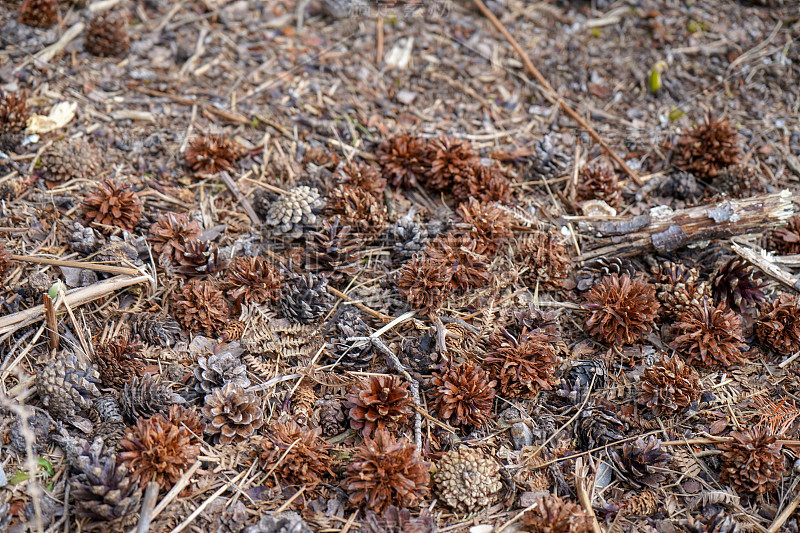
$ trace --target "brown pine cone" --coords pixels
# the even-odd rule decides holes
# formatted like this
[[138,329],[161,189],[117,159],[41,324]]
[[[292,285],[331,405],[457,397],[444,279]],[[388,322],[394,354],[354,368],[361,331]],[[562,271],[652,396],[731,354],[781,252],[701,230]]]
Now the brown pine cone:
[[653,490],[646,489],[632,491],[625,493],[619,505],[621,512],[628,516],[648,517],[658,512],[660,505],[660,496]]
[[470,514],[486,508],[497,502],[502,484],[499,472],[500,465],[491,457],[480,450],[465,447],[461,447],[443,454],[433,478],[437,494],[446,505],[458,512]]
[[251,303],[262,304],[279,298],[284,279],[274,264],[268,261],[261,256],[237,258],[229,265],[223,285],[231,299],[239,305],[247,305]]
[[624,438],[626,430],[625,424],[617,418],[616,414],[603,408],[594,406],[582,411],[576,422],[574,431],[576,435],[578,442],[582,450],[588,450],[607,445]]
[[78,180],[93,181],[101,174],[103,169],[101,159],[95,148],[82,138],[65,141],[61,141],[53,144],[43,152],[39,160],[47,186],[53,186],[73,179]]
[[307,230],[316,229],[319,223],[318,217],[325,204],[325,200],[321,197],[317,189],[306,186],[298,186],[290,189],[268,205],[264,206],[266,210],[264,223],[268,236],[290,240],[299,239]]
[[692,306],[690,310],[680,315],[675,325],[677,336],[669,346],[686,356],[686,363],[690,365],[699,364],[705,366],[721,366],[726,367],[743,359],[742,350],[746,349],[747,345],[744,341],[741,324],[741,317],[725,307],[711,305],[705,298],[702,304]]
[[690,517],[686,519],[678,521],[678,524],[685,528],[688,533],[742,533],[743,530],[733,516],[728,515],[725,511],[720,510],[709,516]]
[[66,352],[62,352],[37,372],[35,380],[37,390],[43,405],[55,419],[68,420],[78,417],[92,409],[92,397],[100,396],[100,392],[96,385],[100,382],[97,370],[87,362],[81,361],[78,356]]
[[383,169],[383,173],[393,186],[407,189],[415,187],[423,181],[430,165],[430,159],[431,151],[428,147],[427,141],[422,138],[404,134],[400,134],[385,141],[377,148],[376,155],[379,163]]
[[190,169],[196,173],[213,174],[222,171],[231,171],[234,167],[234,163],[245,153],[237,143],[221,135],[208,135],[194,137],[187,148],[186,153],[186,160]]
[[342,401],[334,398],[324,398],[318,401],[320,407],[320,419],[319,426],[322,430],[322,434],[326,437],[330,437],[338,435],[345,430],[347,418],[343,409]]
[[174,305],[173,312],[180,323],[187,329],[193,332],[202,332],[209,336],[223,329],[230,315],[230,307],[214,280],[192,279],[184,284],[179,293],[173,295]]
[[0,90],[0,135],[22,133],[27,126],[27,121],[31,114],[30,110],[27,103],[27,95],[24,91],[6,92]]
[[711,285],[715,302],[726,305],[731,309],[740,313],[744,313],[748,307],[760,303],[765,297],[764,289],[765,285],[763,277],[750,263],[739,257],[735,257],[719,268],[714,275]]
[[698,398],[700,390],[698,376],[691,367],[686,365],[679,356],[675,355],[671,357],[666,356],[660,361],[645,370],[640,382],[640,391],[638,397],[638,402],[649,407],[656,416],[663,414],[670,415],[688,406]]
[[97,56],[120,56],[124,54],[129,50],[130,42],[124,17],[113,13],[107,13],[94,16],[88,25],[84,42],[85,49],[91,54]]
[[784,293],[771,303],[764,306],[755,326],[755,331],[760,343],[777,353],[786,356],[792,355],[800,350],[800,309],[795,296]]
[[485,166],[476,158],[470,164],[470,168],[464,173],[459,175],[459,179],[455,183],[452,190],[455,199],[459,202],[464,202],[474,198],[481,202],[508,202],[511,197],[511,182],[503,173],[501,169],[495,166]]
[[11,252],[7,248],[4,242],[0,241],[0,278],[3,278],[10,269],[12,262],[11,256]]
[[[247,376],[247,368],[236,353],[230,350],[225,350],[218,353],[211,354],[207,357],[198,357],[197,366],[194,370],[194,376],[197,381],[195,388],[196,392],[204,397],[212,393],[215,389],[220,388],[229,383],[245,388],[250,387],[250,380]],[[236,351],[241,352],[241,348]]]
[[217,252],[216,247],[207,241],[203,241],[195,239],[187,242],[178,262],[177,272],[189,276],[206,276],[220,271],[223,267],[222,261]]
[[161,260],[175,264],[179,264],[183,254],[186,250],[186,244],[202,234],[202,230],[198,222],[184,214],[170,213],[166,215],[160,215],[157,220],[150,228],[150,236],[148,240]]
[[738,133],[735,127],[726,120],[717,120],[709,113],[704,124],[699,124],[677,140],[674,147],[675,151],[675,164],[680,168],[691,172],[700,178],[708,180],[716,177],[722,169],[738,163],[741,153]]
[[130,474],[127,467],[116,457],[113,448],[105,447],[102,439],[95,439],[91,446],[84,449],[82,454],[76,460],[78,473],[70,478],[70,495],[75,505],[79,517],[108,522],[107,527],[118,526],[131,523],[139,508],[142,495],[138,485]]
[[454,426],[480,426],[490,419],[497,381],[490,381],[489,374],[479,366],[470,361],[460,364],[451,363],[440,373],[434,373],[431,382],[433,399],[431,405],[441,419]]
[[621,187],[617,175],[613,168],[606,164],[586,165],[581,171],[580,182],[576,190],[578,203],[591,200],[601,200],[613,207],[619,207],[622,200]]
[[623,444],[621,448],[611,452],[611,456],[618,471],[632,486],[639,488],[644,485],[656,489],[665,478],[664,474],[659,471],[672,456],[662,449],[660,440],[651,435],[646,442],[641,436],[636,441]]
[[397,280],[397,287],[400,294],[411,306],[423,314],[429,314],[437,312],[441,307],[452,290],[452,274],[447,265],[439,261],[435,261],[421,254],[414,256],[412,260],[404,264]]
[[587,294],[584,308],[591,312],[585,321],[587,332],[608,343],[633,344],[652,330],[660,306],[653,287],[641,279],[632,279],[626,274],[619,276],[613,274],[596,284]]
[[800,215],[795,215],[788,220],[785,227],[774,230],[767,240],[766,245],[767,248],[779,255],[795,255],[800,254]]
[[354,460],[348,467],[344,477],[343,488],[349,495],[349,500],[352,505],[365,507],[379,513],[391,505],[403,507],[413,507],[418,505],[428,492],[430,480],[428,466],[416,451],[414,444],[405,439],[395,440],[391,434],[382,430],[377,430],[374,439],[367,437],[355,455]]
[[333,281],[348,280],[360,271],[363,254],[364,240],[351,231],[351,227],[340,223],[338,215],[331,220],[324,221],[322,229],[310,235],[310,245],[307,251],[306,268],[311,271],[318,272],[323,272]]
[[709,284],[700,280],[700,272],[695,268],[689,268],[682,264],[668,261],[653,269],[654,281],[657,297],[662,304],[660,313],[666,318],[673,318],[689,310],[693,305],[702,303],[704,297],[710,299],[713,293]]
[[538,231],[517,238],[514,248],[515,254],[515,261],[528,269],[522,274],[522,279],[532,288],[539,286],[545,289],[559,288],[563,280],[567,278],[570,266],[570,260],[566,248],[561,244],[557,234],[553,231],[548,232]]
[[337,187],[329,194],[325,211],[330,216],[338,216],[343,224],[351,227],[354,233],[369,241],[383,232],[388,224],[388,217],[387,208],[383,200],[383,196],[349,184],[342,184]]
[[216,443],[226,444],[243,441],[253,435],[264,423],[260,400],[255,394],[247,392],[240,386],[230,383],[207,394],[202,412],[208,423],[206,427],[206,433],[212,436]]
[[786,470],[785,459],[782,452],[782,445],[774,434],[766,427],[759,426],[743,432],[730,432],[733,440],[718,444],[718,448],[723,451],[720,482],[732,485],[738,492],[756,495],[774,491],[780,482]]
[[366,163],[353,161],[340,167],[336,172],[334,177],[338,183],[345,183],[365,190],[377,195],[383,194],[387,184],[386,178],[382,174],[379,169]]
[[479,159],[470,142],[443,136],[431,142],[428,147],[431,166],[427,169],[425,183],[426,188],[435,191],[442,191],[451,189],[457,184],[463,184],[470,181],[475,167],[479,163]]
[[141,346],[137,343],[124,336],[111,339],[98,346],[94,355],[94,361],[96,365],[101,379],[106,386],[121,389],[131,377],[141,375],[144,369],[144,362],[139,356]]
[[99,230],[103,233],[110,234],[115,227],[127,231],[132,231],[135,227],[143,214],[143,204],[134,191],[132,191],[129,183],[122,181],[117,181],[105,178],[98,184],[93,192],[84,199],[83,206],[83,213],[88,226],[95,222],[100,224]]
[[173,392],[167,382],[162,381],[160,377],[153,377],[148,372],[141,376],[133,376],[124,386],[120,394],[119,402],[123,414],[131,423],[142,417],[147,417],[165,411],[173,405],[185,403],[184,399],[178,394]]
[[119,457],[142,487],[150,481],[155,481],[163,488],[169,488],[179,480],[184,472],[196,459],[200,452],[198,435],[202,434],[203,426],[195,412],[174,405],[166,416],[159,413],[148,419],[139,419],[135,426],[130,428],[125,438],[119,444],[121,451]]
[[488,283],[490,276],[488,269],[488,259],[483,253],[483,247],[474,239],[466,235],[460,235],[450,232],[445,235],[438,237],[425,248],[424,253],[432,261],[446,266],[450,273],[450,282],[453,288],[465,292],[483,287]]
[[285,423],[278,422],[269,427],[265,433],[266,437],[260,444],[259,454],[264,468],[268,471],[274,471],[282,483],[290,485],[301,485],[312,491],[324,478],[332,477],[330,449],[331,445],[320,436],[321,428],[312,430],[302,427],[292,420]]
[[350,426],[354,429],[360,430],[365,437],[372,435],[375,430],[381,430],[388,427],[393,428],[404,423],[413,413],[413,405],[408,388],[408,383],[397,376],[378,375],[356,381],[343,405],[349,410]]
[[154,313],[143,313],[135,315],[131,323],[133,333],[143,341],[154,346],[169,347],[173,346],[182,339],[182,335],[179,324],[175,320],[168,316],[162,317]]
[[466,226],[466,231],[486,249],[486,254],[490,256],[507,243],[512,236],[512,218],[496,203],[479,202],[473,198],[459,205],[456,212]]
[[366,513],[364,526],[365,528],[364,533],[436,533],[437,529],[435,520],[425,508],[421,509],[419,516],[414,518],[408,509],[399,509],[395,506],[391,505],[379,515],[372,511]]
[[523,331],[519,338],[515,338],[507,331],[503,329],[491,335],[490,339],[491,349],[486,353],[485,361],[493,379],[497,380],[499,393],[509,398],[531,397],[541,390],[551,390],[555,371],[559,362],[552,338],[544,333]]
[[560,498],[556,495],[546,494],[536,500],[533,508],[525,511],[519,522],[520,533],[587,533],[592,531],[592,521],[580,505]]
[[39,28],[50,28],[58,20],[58,6],[56,0],[24,0],[20,8],[19,22],[28,26]]

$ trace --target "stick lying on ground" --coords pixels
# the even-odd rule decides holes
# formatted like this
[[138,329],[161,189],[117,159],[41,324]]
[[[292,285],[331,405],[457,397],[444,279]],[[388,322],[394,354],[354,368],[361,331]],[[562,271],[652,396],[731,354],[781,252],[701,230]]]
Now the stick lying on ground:
[[781,192],[742,199],[730,199],[715,203],[674,211],[665,207],[652,208],[649,214],[626,218],[569,217],[572,222],[577,221],[583,233],[599,234],[599,239],[593,243],[595,249],[584,252],[577,260],[582,261],[602,256],[629,256],[656,251],[664,253],[670,252],[692,243],[715,238],[726,238],[754,231],[772,229],[784,224],[795,212],[792,193],[785,189]]

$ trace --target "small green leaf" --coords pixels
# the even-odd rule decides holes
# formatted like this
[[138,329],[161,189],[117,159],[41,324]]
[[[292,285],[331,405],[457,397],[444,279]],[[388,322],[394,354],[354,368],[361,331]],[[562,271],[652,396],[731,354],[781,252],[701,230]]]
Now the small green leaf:
[[662,83],[661,82],[661,74],[657,69],[652,69],[650,73],[649,80],[649,87],[650,91],[654,93],[660,91]]
[[8,480],[9,484],[14,485],[18,484],[30,478],[29,477],[28,473],[21,470],[19,470]]
[[602,37],[602,32],[600,28],[598,27],[593,27],[591,30],[591,34],[593,38],[597,38],[598,39]]
[[37,461],[40,467],[41,467],[46,471],[48,475],[52,477],[55,474],[54,469],[51,463],[50,462],[43,458],[38,458]]
[[679,119],[685,115],[685,111],[679,108],[673,106],[670,111],[668,117],[670,121],[674,121]]
[[55,300],[59,292],[60,285],[60,281],[56,281],[50,288],[48,291],[48,296],[52,299],[50,300]]

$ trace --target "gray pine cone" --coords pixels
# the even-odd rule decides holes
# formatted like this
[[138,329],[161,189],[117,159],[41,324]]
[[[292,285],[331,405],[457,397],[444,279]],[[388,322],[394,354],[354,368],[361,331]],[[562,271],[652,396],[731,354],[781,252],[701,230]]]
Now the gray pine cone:
[[330,437],[341,434],[346,428],[345,424],[347,420],[343,409],[341,400],[334,398],[324,398],[317,401],[320,408],[319,418],[320,418],[319,424],[322,430],[322,434],[326,437]]
[[172,318],[168,316],[162,318],[153,313],[145,313],[136,316],[132,324],[133,333],[143,341],[154,346],[170,347],[175,345],[181,340],[182,334],[179,324]]
[[134,376],[124,387],[120,397],[120,405],[124,416],[129,422],[133,423],[140,417],[146,418],[168,409],[172,404],[185,404],[185,399],[172,391],[169,384],[146,373],[143,377]]
[[289,190],[275,200],[266,208],[265,221],[265,226],[270,236],[291,240],[300,238],[309,229],[316,229],[318,224],[317,216],[324,205],[324,200],[320,195],[317,189],[306,186],[298,186]]
[[348,370],[363,369],[370,363],[373,357],[373,351],[371,345],[358,346],[356,342],[348,342],[347,339],[353,337],[363,337],[371,335],[372,331],[356,310],[348,307],[340,316],[335,326],[339,333],[331,340],[329,358],[343,368]]
[[68,230],[67,237],[70,248],[74,251],[83,254],[90,254],[97,250],[102,245],[103,239],[96,230],[90,227],[84,227],[80,222],[76,221],[72,223],[72,228]]
[[247,368],[238,356],[229,351],[198,358],[198,365],[194,371],[194,375],[197,380],[195,387],[197,393],[204,396],[210,393],[215,389],[230,383],[246,388],[250,386],[250,381],[246,374]]
[[423,248],[429,239],[429,234],[427,230],[423,225],[416,221],[414,217],[415,213],[413,207],[407,214],[400,218],[391,226],[387,229],[387,237],[392,247],[392,254],[398,259],[402,261],[409,259],[415,254],[421,252]]
[[331,306],[332,297],[327,290],[327,279],[322,276],[316,276],[310,273],[304,276],[297,275],[287,279],[285,290],[278,303],[282,316],[294,322],[307,324],[319,319],[327,313]]
[[141,498],[141,491],[123,463],[118,463],[114,450],[104,446],[103,440],[98,438],[76,459],[76,468],[79,473],[70,480],[71,495],[76,504],[78,516],[98,520],[122,522],[133,517],[138,509]]
[[97,416],[94,426],[93,438],[101,438],[106,445],[110,447],[116,447],[117,443],[124,437],[127,426],[124,420],[117,394],[106,394],[94,400],[94,406]]
[[595,283],[604,277],[614,274],[621,276],[625,274],[634,279],[636,273],[636,269],[632,262],[626,258],[612,257],[611,258],[601,257],[586,264],[576,275],[577,285],[577,289],[581,291],[589,290]]
[[[33,445],[33,452],[37,453],[48,445],[51,433],[56,429],[55,422],[46,411],[34,407],[35,413],[27,418],[28,429],[33,433],[34,438]],[[23,428],[22,419],[16,415],[15,420],[8,433],[9,444],[20,453],[26,453],[26,444],[23,432]]]
[[311,529],[298,513],[291,511],[286,511],[274,516],[270,515],[263,515],[258,524],[246,527],[242,533],[311,533]]
[[35,383],[43,405],[55,419],[69,420],[79,418],[93,407],[92,397],[99,396],[100,392],[96,385],[100,381],[98,373],[91,364],[80,361],[76,355],[67,352],[63,352],[54,359],[48,362],[36,375]]

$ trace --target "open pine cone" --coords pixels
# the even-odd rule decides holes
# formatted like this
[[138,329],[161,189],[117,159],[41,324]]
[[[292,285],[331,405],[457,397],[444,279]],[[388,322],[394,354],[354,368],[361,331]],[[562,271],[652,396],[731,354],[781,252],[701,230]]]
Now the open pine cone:
[[543,288],[557,288],[568,275],[570,264],[570,260],[566,249],[560,242],[555,232],[537,231],[517,238],[514,248],[515,252],[515,261],[528,268],[521,278],[532,288],[539,286]]
[[105,343],[99,345],[95,351],[94,360],[98,370],[100,378],[107,387],[112,387],[120,390],[131,377],[141,375],[144,369],[144,362],[139,356],[141,346],[123,335],[109,340]]
[[184,214],[176,214],[170,213],[166,215],[160,215],[157,220],[150,228],[150,236],[148,240],[160,258],[173,264],[179,264],[186,249],[186,244],[203,233],[198,222]]
[[452,192],[457,201],[464,202],[474,198],[481,202],[509,202],[511,195],[511,182],[497,166],[485,166],[476,158],[470,164],[470,169],[460,174],[453,187]]
[[195,239],[185,243],[184,251],[180,255],[176,271],[187,276],[206,276],[220,271],[223,265],[215,246],[207,241]]
[[124,17],[111,13],[97,15],[89,22],[84,40],[84,47],[91,54],[97,56],[119,56],[125,54],[128,50],[130,46],[130,38],[129,38]]
[[43,405],[55,419],[70,420],[92,409],[92,398],[101,395],[96,384],[100,382],[98,372],[94,367],[75,355],[63,352],[47,363],[36,374],[35,381],[37,390]]
[[203,332],[208,335],[223,330],[230,315],[230,307],[214,280],[193,279],[183,285],[180,292],[174,295],[174,313],[176,317],[183,325],[187,329],[193,332]]
[[672,318],[690,309],[693,305],[702,303],[704,297],[711,299],[712,291],[708,283],[700,280],[700,272],[695,268],[690,268],[680,263],[667,261],[653,269],[654,281],[657,297],[661,303],[661,314],[667,318]]
[[58,5],[56,0],[24,0],[20,8],[19,22],[28,26],[39,28],[49,28],[58,20]]
[[432,261],[447,266],[450,273],[450,281],[453,288],[465,292],[485,286],[490,277],[487,266],[488,259],[483,253],[483,247],[474,239],[466,235],[461,235],[450,232],[443,236],[439,236],[427,246],[424,252]]
[[137,375],[130,378],[121,391],[119,400],[122,412],[129,421],[134,421],[141,417],[147,417],[165,411],[173,405],[185,403],[184,398],[172,391],[170,385],[159,376],[153,377],[148,372],[141,377]]
[[700,391],[698,378],[692,367],[686,365],[679,356],[675,355],[671,357],[666,356],[661,360],[645,370],[640,382],[640,391],[638,397],[638,402],[649,407],[656,416],[663,414],[668,415],[688,406],[697,399]]
[[433,399],[431,405],[441,419],[455,426],[467,425],[472,426],[479,426],[485,423],[490,417],[494,398],[496,381],[491,381],[488,373],[475,363],[468,361],[461,364],[450,363],[441,373],[434,373],[431,382]]
[[718,444],[718,448],[723,451],[720,481],[732,485],[737,491],[749,494],[762,494],[773,491],[779,484],[786,470],[785,459],[782,452],[782,445],[774,434],[766,427],[759,426],[743,432],[730,432],[733,440]]
[[335,178],[338,183],[346,183],[351,185],[368,191],[374,194],[383,194],[388,182],[377,167],[361,162],[352,161],[336,170]]
[[202,413],[208,421],[206,433],[212,436],[215,442],[227,444],[244,440],[253,435],[264,423],[260,400],[255,394],[247,392],[240,386],[229,383],[206,396]]
[[317,189],[306,186],[298,186],[292,188],[270,203],[264,206],[265,210],[264,220],[267,236],[289,240],[298,239],[308,230],[317,228],[319,222],[318,217],[325,204],[325,200],[320,195]]
[[299,426],[295,421],[289,421],[285,423],[278,422],[269,427],[265,433],[266,437],[260,444],[259,454],[263,462],[264,468],[269,471],[273,469],[284,484],[302,485],[311,490],[325,478],[334,475],[330,469],[331,459],[329,452],[331,445],[320,436],[321,428],[312,430]]
[[278,302],[278,306],[283,316],[294,323],[305,324],[310,324],[318,320],[326,314],[330,308],[332,298],[327,289],[327,279],[323,276],[317,276],[312,273],[305,275],[293,275],[287,279],[283,292]]
[[31,113],[27,103],[27,94],[23,91],[7,92],[0,90],[0,137],[4,134],[17,134],[23,132],[27,126],[27,121]]
[[496,203],[480,202],[474,199],[470,200],[459,205],[456,212],[466,227],[466,231],[482,245],[486,250],[487,255],[491,255],[502,247],[512,236],[512,218]]
[[525,511],[519,522],[520,533],[587,533],[592,531],[592,521],[580,505],[569,501],[563,500],[555,495],[547,494],[541,496],[536,500],[533,508]]
[[800,307],[795,296],[788,294],[781,294],[777,299],[763,308],[754,328],[760,343],[777,353],[786,356],[792,355],[800,350]]
[[117,181],[106,178],[99,183],[93,192],[84,199],[83,206],[83,213],[88,224],[95,222],[100,224],[99,230],[104,233],[111,233],[115,227],[127,231],[132,231],[137,224],[143,213],[143,204],[134,191],[132,191],[129,183],[122,181]]
[[367,437],[354,456],[354,461],[348,466],[342,487],[348,492],[351,504],[365,507],[379,513],[391,505],[402,507],[413,507],[419,504],[429,490],[430,478],[427,465],[416,451],[414,444],[405,439],[395,440],[391,434],[379,429],[375,434],[374,439]]
[[493,379],[497,380],[499,392],[503,395],[510,398],[534,396],[539,390],[551,390],[553,377],[559,362],[552,339],[549,335],[539,332],[529,332],[524,329],[518,339],[505,330],[494,333],[490,338],[491,348],[486,355],[485,360]]
[[689,310],[679,316],[675,325],[677,336],[669,346],[686,356],[687,365],[699,364],[705,366],[721,366],[725,367],[742,360],[742,350],[747,348],[742,332],[741,317],[723,306],[714,306],[704,299],[702,304],[693,305]]
[[588,332],[607,343],[632,344],[636,342],[652,330],[660,306],[653,287],[641,279],[632,279],[626,274],[619,276],[612,274],[593,286],[587,294],[584,306],[590,313],[585,323]]
[[187,148],[186,153],[186,160],[190,169],[196,173],[213,174],[224,170],[231,171],[235,162],[242,154],[242,149],[237,143],[223,136],[207,135],[194,137]]
[[142,313],[136,315],[131,324],[133,333],[143,341],[151,345],[165,347],[170,347],[175,345],[182,337],[182,333],[179,324],[169,316],[161,317],[154,313]]
[[621,187],[617,176],[613,168],[606,164],[586,165],[581,171],[580,182],[577,188],[577,198],[578,202],[582,202],[592,200],[601,200],[613,207],[618,207],[622,200]]
[[241,257],[236,259],[229,265],[223,286],[227,289],[229,296],[237,303],[246,305],[252,303],[257,303],[261,304],[279,298],[281,288],[283,284],[283,277],[274,264],[259,256],[253,257]]
[[420,254],[414,256],[412,260],[405,263],[400,272],[397,282],[397,287],[400,294],[412,307],[424,314],[435,313],[444,303],[452,288],[451,282],[452,274],[451,270],[443,262],[433,260]]
[[437,529],[435,520],[430,514],[427,509],[423,508],[418,517],[414,518],[408,509],[400,509],[392,505],[379,515],[372,511],[366,513],[363,533],[436,533]]
[[714,301],[718,303],[724,303],[731,309],[740,313],[744,313],[748,306],[757,304],[765,298],[764,288],[765,284],[762,275],[747,261],[739,257],[735,257],[727,262],[717,270],[712,280],[712,286]]
[[425,184],[426,188],[435,191],[442,191],[451,189],[456,185],[462,186],[473,179],[472,175],[475,167],[479,163],[478,156],[473,149],[470,142],[443,136],[430,143],[429,148],[430,166],[427,170]]
[[174,405],[166,415],[159,413],[148,419],[141,419],[130,429],[125,438],[119,444],[121,451],[119,457],[142,487],[150,481],[155,481],[163,488],[169,488],[179,480],[184,470],[192,464],[200,453],[199,438],[203,430],[203,426],[196,414],[192,411]]
[[430,157],[431,153],[427,141],[421,138],[404,134],[399,134],[383,142],[376,151],[378,162],[382,167],[383,173],[394,187],[412,188],[422,183],[430,164]]
[[198,394],[205,396],[212,393],[215,389],[220,388],[230,383],[245,388],[250,386],[250,380],[247,376],[247,367],[233,350],[224,350],[219,353],[212,354],[207,357],[198,357],[197,366],[194,371],[194,375],[197,382],[195,389]]
[[646,441],[641,437],[635,441],[623,444],[621,448],[611,452],[611,456],[616,467],[621,475],[634,487],[646,486],[656,488],[665,478],[664,474],[659,471],[672,456],[662,449],[660,440],[651,435]]
[[365,437],[372,435],[375,430],[381,430],[387,427],[392,428],[405,422],[413,412],[412,402],[408,388],[408,383],[402,380],[397,376],[389,376],[379,375],[356,381],[343,406],[349,409],[350,424],[353,429],[360,430]]
[[500,465],[490,456],[475,448],[461,447],[445,453],[438,465],[434,478],[436,492],[443,502],[449,507],[460,513],[473,513],[491,506],[499,499],[499,492],[502,487],[501,477],[499,473]]
[[323,272],[334,281],[348,280],[360,271],[363,254],[364,240],[358,235],[351,231],[351,227],[341,223],[339,216],[332,219],[324,221],[322,229],[318,232],[312,232],[306,260],[307,269],[317,272]]
[[717,120],[710,114],[704,123],[696,126],[676,141],[675,146],[675,162],[678,167],[691,172],[702,179],[713,179],[723,169],[738,162],[741,154],[738,132],[727,120]]
[[339,217],[342,223],[352,228],[355,234],[368,241],[373,239],[382,233],[388,224],[388,215],[387,208],[383,200],[383,196],[362,188],[347,184],[341,184],[332,191],[327,200],[326,214]]

